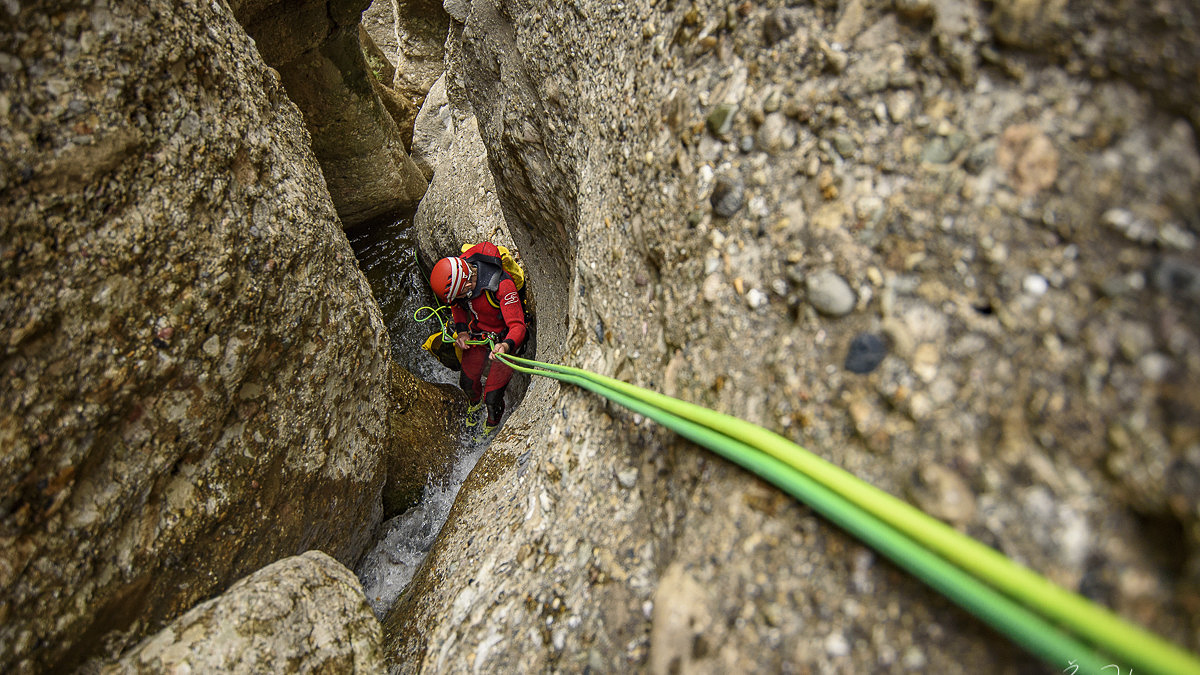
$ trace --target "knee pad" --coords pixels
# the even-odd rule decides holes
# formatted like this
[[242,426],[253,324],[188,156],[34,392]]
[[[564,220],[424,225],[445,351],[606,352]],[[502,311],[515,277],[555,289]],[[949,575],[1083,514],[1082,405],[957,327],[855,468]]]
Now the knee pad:
[[488,424],[493,425],[498,424],[505,410],[504,395],[504,389],[491,391],[487,393],[484,398],[488,413]]

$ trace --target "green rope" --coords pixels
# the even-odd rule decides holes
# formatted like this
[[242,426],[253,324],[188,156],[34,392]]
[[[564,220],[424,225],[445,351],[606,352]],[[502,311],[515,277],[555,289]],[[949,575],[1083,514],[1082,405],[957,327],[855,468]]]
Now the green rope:
[[[449,306],[443,305],[436,308],[428,306],[424,306],[417,309],[413,315],[413,319],[419,323],[423,323],[432,319],[436,318],[441,326],[441,333],[443,342],[451,343],[455,341],[454,332],[450,330],[450,320],[442,317],[442,312],[451,310]],[[468,340],[465,344],[472,345],[486,345],[490,348],[495,346],[493,340],[489,338],[479,340]],[[428,312],[422,319],[420,315],[423,311]]]
[[[449,327],[450,320],[442,316],[443,312],[450,311],[450,307],[445,305],[437,307],[423,306],[414,311],[413,320],[419,323],[423,323],[432,319],[437,319],[441,328],[442,339],[446,342],[453,342],[454,338]],[[422,319],[421,312],[428,312]]]
[[[771,473],[765,476],[871,545],[1032,652],[1058,665],[1090,663],[1099,657],[1053,627],[1052,622],[1073,630],[1075,635],[1124,659],[1129,667],[1152,673],[1200,673],[1200,661],[1190,654],[1052,582],[907,504],[838,468],[779,435],[745,421],[590,372],[506,355],[501,359],[518,371],[547,376],[581,386],[637,411],[758,473],[760,467]],[[836,515],[828,515],[811,500],[825,500],[824,490],[845,505],[832,507]],[[928,560],[936,560],[971,580],[974,584],[944,581],[954,575]],[[797,493],[806,482],[820,490]]]

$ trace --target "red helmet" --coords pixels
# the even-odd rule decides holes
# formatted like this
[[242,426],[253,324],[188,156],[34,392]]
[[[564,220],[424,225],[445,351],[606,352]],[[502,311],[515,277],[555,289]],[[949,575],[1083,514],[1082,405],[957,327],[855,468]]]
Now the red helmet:
[[443,303],[448,303],[454,300],[462,290],[470,274],[468,263],[459,257],[447,257],[438,261],[433,268],[430,277],[430,284],[434,292]]

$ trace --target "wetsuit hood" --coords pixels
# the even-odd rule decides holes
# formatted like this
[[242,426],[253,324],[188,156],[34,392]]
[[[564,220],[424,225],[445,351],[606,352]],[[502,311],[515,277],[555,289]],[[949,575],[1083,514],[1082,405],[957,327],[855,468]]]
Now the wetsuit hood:
[[475,287],[471,295],[471,299],[477,297],[486,290],[496,293],[503,274],[502,266],[480,259],[484,256],[474,256],[475,260],[470,262],[476,266],[477,279]]

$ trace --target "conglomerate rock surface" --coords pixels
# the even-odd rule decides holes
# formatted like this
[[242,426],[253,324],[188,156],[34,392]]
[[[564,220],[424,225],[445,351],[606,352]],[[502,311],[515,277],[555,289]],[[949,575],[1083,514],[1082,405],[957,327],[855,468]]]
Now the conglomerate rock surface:
[[426,180],[406,153],[402,132],[381,97],[391,93],[376,86],[360,41],[361,17],[370,0],[234,0],[229,4],[254,41],[264,60],[278,71],[289,97],[300,107],[326,182],[341,221],[347,227],[368,223],[398,211],[415,208],[426,187]]
[[401,470],[445,460],[436,450],[457,399],[391,366],[387,332],[336,215],[299,112],[224,3],[188,2],[56,2],[0,8],[0,391],[0,670],[17,673],[72,669],[92,656],[107,656],[267,563],[312,548],[353,566],[384,514],[381,492],[397,507],[420,492],[425,476],[406,482]]
[[[1079,15],[1107,17],[1126,3],[1096,2],[1092,14],[1077,15],[1073,3],[832,0],[804,3],[569,3],[536,0],[454,2],[446,86],[451,104],[474,114],[513,241],[539,290],[539,358],[595,370],[736,415],[785,435],[1065,585],[1192,649],[1200,647],[1200,262],[1196,251],[1200,159],[1189,114],[1177,100],[1196,82],[1134,76],[1159,54],[1180,53],[1174,67],[1193,73],[1195,26],[1182,19],[1165,35],[1156,28],[1195,11],[1185,1],[1140,9],[1120,49],[1096,53],[1114,35],[1109,23],[1081,24]],[[465,484],[428,563],[384,623],[390,667],[397,672],[648,670],[652,672],[1023,672],[1034,666],[1027,655],[784,495],[641,419],[590,395],[538,379]]]
[[105,673],[220,672],[273,672],[382,673],[379,625],[366,602],[358,581],[349,570],[318,550],[280,560],[240,580],[221,596],[198,605],[123,655],[118,663],[105,669]]

